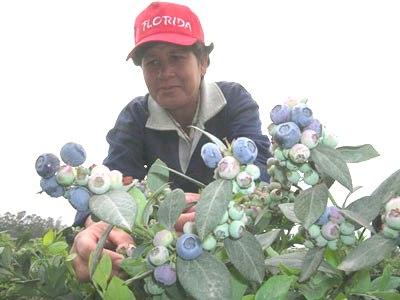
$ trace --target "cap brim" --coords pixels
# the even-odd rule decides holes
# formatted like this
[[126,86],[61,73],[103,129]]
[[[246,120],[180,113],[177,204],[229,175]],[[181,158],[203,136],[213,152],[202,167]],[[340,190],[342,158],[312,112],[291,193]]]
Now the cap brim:
[[147,37],[141,40],[133,49],[128,55],[126,59],[128,61],[131,57],[135,62],[135,56],[137,52],[138,49],[145,44],[149,43],[150,42],[166,42],[179,45],[186,46],[193,45],[197,40],[196,38],[174,33],[163,33],[161,34],[155,34]]

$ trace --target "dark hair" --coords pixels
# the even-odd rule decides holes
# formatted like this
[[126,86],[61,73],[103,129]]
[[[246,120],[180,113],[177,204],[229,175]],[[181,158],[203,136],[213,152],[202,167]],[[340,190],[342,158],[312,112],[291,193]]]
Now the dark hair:
[[[203,43],[201,42],[197,42],[192,45],[188,46],[188,50],[193,52],[199,62],[202,58],[207,58],[207,62],[208,66],[210,64],[210,60],[209,55],[214,48],[214,43],[209,43],[211,44],[207,46]],[[140,66],[145,52],[148,49],[157,43],[158,42],[149,42],[137,49],[135,54],[132,58],[133,61],[136,66]]]

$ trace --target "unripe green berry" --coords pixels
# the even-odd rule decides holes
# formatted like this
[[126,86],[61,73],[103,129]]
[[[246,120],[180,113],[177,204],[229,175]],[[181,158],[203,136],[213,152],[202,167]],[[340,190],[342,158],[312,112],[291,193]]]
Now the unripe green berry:
[[237,239],[241,237],[245,228],[245,227],[242,221],[240,220],[234,220],[236,221],[232,221],[229,225],[229,234],[232,238]]
[[292,147],[291,148],[289,154],[290,159],[294,162],[297,163],[305,163],[308,159],[310,156],[310,151],[308,147],[302,144],[296,144]]
[[96,174],[91,174],[88,181],[88,187],[90,191],[96,194],[103,194],[109,191],[111,184],[111,180],[110,175],[105,173],[106,174],[94,173]]
[[148,277],[146,277],[145,280],[144,288],[146,292],[147,293],[151,295],[160,295],[164,293],[164,288],[154,281],[152,277],[150,276]]
[[354,234],[352,235],[340,235],[340,239],[344,245],[348,245],[349,246],[355,244],[356,239]]
[[385,217],[385,221],[387,225],[391,228],[396,230],[400,230],[400,209],[394,209],[386,213]]
[[355,228],[353,224],[346,222],[342,222],[340,225],[340,233],[343,235],[352,235],[354,232]]
[[286,176],[289,181],[294,184],[297,184],[299,182],[300,178],[300,174],[296,171],[288,171],[287,173],[286,171]]
[[75,184],[82,186],[87,186],[90,173],[90,170],[87,168],[80,166],[76,168]]
[[240,205],[236,205],[228,209],[229,217],[233,220],[239,220],[243,217],[244,213],[244,209]]
[[315,248],[314,247],[313,241],[312,243],[310,240],[307,240],[304,242],[304,246],[309,249]]
[[314,224],[312,224],[308,229],[308,233],[309,233],[311,238],[315,239],[319,236],[320,236],[321,233],[320,228],[318,225]]
[[60,167],[56,174],[56,180],[59,184],[63,186],[67,186],[72,185],[75,179],[75,170],[72,166],[68,165],[65,165]]
[[259,179],[260,175],[261,174],[260,169],[257,165],[253,164],[249,164],[245,167],[245,171],[249,173],[253,178],[253,180],[255,180]]
[[330,240],[332,241],[328,241],[327,246],[330,249],[334,251],[336,251],[338,248],[337,244],[337,240]]
[[385,237],[392,239],[396,239],[400,236],[400,232],[397,230],[391,228],[385,224],[383,225],[383,229],[382,231]]
[[396,197],[391,199],[386,203],[385,208],[386,212],[397,209],[400,210],[400,197]]
[[169,254],[168,249],[164,246],[157,246],[150,250],[148,254],[148,259],[151,264],[155,266],[159,266],[165,263],[169,260]]
[[164,229],[165,230],[158,231],[155,235],[153,239],[153,242],[154,246],[164,246],[166,247],[171,244],[174,238],[172,232],[168,230]]
[[110,188],[113,189],[122,189],[123,185],[123,175],[120,171],[116,170],[112,170],[110,173],[110,181],[111,179]]
[[237,183],[240,188],[246,188],[250,186],[253,181],[253,177],[247,172],[246,171],[242,171],[237,174],[236,178],[235,178]]
[[323,225],[321,230],[321,234],[323,235],[325,239],[330,240],[334,240],[338,238],[340,233],[340,230],[339,225],[330,221],[329,222]]
[[285,161],[285,166],[288,170],[292,171],[296,171],[300,169],[299,168],[298,165],[297,165],[290,160],[286,160],[288,161]]
[[319,235],[316,239],[316,245],[319,247],[324,247],[328,244],[328,240],[327,240],[321,235]]
[[313,130],[309,129],[302,131],[301,139],[301,143],[308,147],[310,149],[314,148],[318,145],[318,141],[319,139],[318,134]]
[[313,170],[310,164],[308,163],[303,163],[299,168],[299,170],[303,173],[305,173],[309,172]]
[[277,164],[278,162],[279,161],[275,158],[273,157],[271,157],[267,159],[267,168],[271,168],[270,167]]
[[225,239],[225,238],[229,236],[229,225],[228,223],[224,223],[224,224],[219,225],[215,228],[213,232],[215,237],[219,240]]
[[320,178],[317,172],[313,170],[310,171],[305,173],[304,175],[304,179],[303,179],[305,183],[312,186],[317,184]]
[[212,235],[214,234],[211,234],[207,235],[202,243],[202,248],[205,250],[209,251],[213,250],[216,246],[217,242],[216,238]]
[[276,148],[274,152],[274,156],[277,160],[281,161],[285,161],[286,159],[282,152],[281,148],[277,148],[277,150]]
[[268,186],[268,190],[271,191],[275,189],[281,189],[282,187],[281,183],[277,182],[271,182]]
[[281,200],[283,196],[282,194],[282,190],[280,189],[275,189],[270,192],[271,200],[274,201],[279,201]]

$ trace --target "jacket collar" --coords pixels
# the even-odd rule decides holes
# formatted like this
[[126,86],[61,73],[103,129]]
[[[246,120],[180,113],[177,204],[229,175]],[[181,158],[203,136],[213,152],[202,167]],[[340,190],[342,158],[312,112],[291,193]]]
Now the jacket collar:
[[[201,84],[200,101],[200,106],[198,106],[196,113],[198,117],[198,121],[194,125],[204,128],[204,124],[218,113],[226,104],[226,100],[221,90],[216,83],[205,83],[204,80]],[[164,109],[149,95],[148,100],[148,105],[149,117],[146,123],[146,128],[157,130],[178,130],[177,126],[168,112]]]

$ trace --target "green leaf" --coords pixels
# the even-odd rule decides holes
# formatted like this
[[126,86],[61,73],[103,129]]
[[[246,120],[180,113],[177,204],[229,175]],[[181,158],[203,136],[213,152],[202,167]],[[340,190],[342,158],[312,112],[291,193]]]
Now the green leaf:
[[351,277],[350,286],[350,293],[356,294],[361,293],[365,293],[369,291],[371,286],[371,282],[369,270],[365,269],[364,269],[357,272]]
[[263,280],[265,273],[264,257],[261,246],[257,239],[250,233],[244,230],[242,237],[236,240],[229,238],[224,239],[224,245],[227,251],[229,257],[232,263],[235,267],[247,280],[256,282],[260,284]]
[[338,150],[334,149],[322,144],[320,144],[311,150],[311,158],[318,167],[324,174],[328,175],[346,187],[349,191],[353,191],[351,176],[348,168],[345,161],[343,159],[341,154]]
[[381,183],[378,187],[371,195],[371,201],[375,201],[380,204],[379,207],[380,207],[388,201],[395,195],[399,195],[400,193],[400,170],[398,170]]
[[345,218],[358,224],[366,228],[372,232],[373,233],[375,233],[375,231],[371,225],[370,227],[369,221],[364,218],[364,217],[365,216],[358,212],[356,212],[349,210],[342,209],[341,212],[345,217]]
[[329,249],[330,248],[326,247],[324,253],[324,257],[327,262],[332,266],[336,268],[339,264],[341,259],[339,254],[337,251]]
[[336,148],[340,153],[343,159],[348,163],[356,163],[368,160],[376,157],[380,154],[374,149],[372,145],[368,144],[363,144],[365,145],[355,146],[345,146]]
[[246,295],[242,297],[242,300],[254,300],[255,299],[255,295],[251,294],[250,295]]
[[315,247],[311,249],[310,248],[304,257],[301,274],[300,272],[299,282],[304,282],[310,278],[316,271],[323,260],[324,248]]
[[178,256],[176,264],[177,270],[177,274],[179,281],[185,290],[195,298],[197,299],[222,300],[231,300],[232,296],[231,291],[230,274],[225,265],[211,254],[205,251],[197,258],[193,260],[184,260],[179,257]]
[[274,241],[276,240],[279,235],[281,231],[280,229],[274,229],[270,231],[265,233],[255,235],[255,237],[260,244],[262,248],[262,250],[264,250],[270,246],[271,246]]
[[175,189],[166,195],[165,199],[161,203],[158,212],[158,219],[159,223],[166,227],[167,229],[172,230],[174,229],[174,226],[178,218],[184,210],[186,206],[185,195],[184,191],[180,189]]
[[48,250],[51,255],[59,255],[63,253],[68,250],[68,246],[69,247],[67,243],[63,241],[60,241],[53,243],[49,246]]
[[396,247],[396,241],[391,239],[386,238],[380,234],[377,234],[364,241],[358,246],[350,252],[338,267],[338,269],[345,271],[357,271],[364,268],[376,265],[378,263],[391,253]]
[[248,283],[245,279],[235,268],[231,266],[231,267],[228,268],[231,275],[230,280],[231,278],[232,294],[232,300],[241,300],[248,287]]
[[115,276],[111,279],[111,280],[104,295],[104,300],[116,300],[114,299],[123,300],[132,300],[136,299],[134,295],[131,291],[128,286],[124,285],[124,281],[119,278]]
[[382,202],[377,202],[373,197],[369,196],[365,196],[349,204],[346,208],[347,211],[350,211],[362,216],[365,221],[369,224],[379,213],[380,210],[382,206]]
[[136,276],[136,275],[144,273],[147,271],[146,262],[142,259],[124,258],[126,259],[123,259],[120,266],[126,273],[132,277]]
[[397,292],[390,292],[378,291],[374,292],[371,292],[367,294],[374,296],[379,298],[377,299],[388,300],[399,300],[400,298],[399,293]]
[[193,128],[201,132],[205,135],[214,143],[220,148],[221,152],[225,151],[227,149],[224,143],[218,138],[210,133],[199,128],[195,126],[188,126],[189,128]]
[[91,212],[95,214],[99,218],[107,223],[123,228],[129,231],[133,228],[134,223],[137,209],[137,205],[128,192],[120,190],[112,190],[104,194],[99,195],[95,195],[90,198],[89,205]]
[[136,203],[137,207],[137,211],[135,221],[135,225],[144,225],[143,220],[143,215],[146,205],[148,201],[142,191],[138,188],[134,186],[128,190],[129,195],[133,198]]
[[162,166],[167,167],[167,166],[162,160],[158,159],[152,164],[152,165],[149,170],[147,176],[147,186],[152,193],[156,192],[159,188],[166,184],[169,180],[169,171],[166,169],[159,166]]
[[323,183],[314,186],[311,188],[302,191],[296,198],[294,202],[294,211],[296,216],[301,222],[305,228],[309,228],[323,213],[326,207],[329,194],[329,192],[325,184]]
[[[268,267],[278,267],[282,264],[288,267],[301,270],[306,253],[302,251],[300,252],[301,251],[297,252],[294,252],[273,257],[265,259],[265,265]],[[334,274],[338,274],[338,271],[325,262],[323,260],[322,262],[318,268],[318,270],[325,273]]]
[[43,245],[44,246],[48,246],[54,242],[56,235],[54,231],[55,230],[50,229],[43,237],[42,241]]
[[271,300],[286,300],[288,295],[289,290],[291,286],[296,280],[295,276],[280,275],[276,275],[271,277],[265,282],[262,285],[258,290],[255,296],[255,300],[262,300],[266,299]]
[[400,277],[392,276],[391,275],[390,268],[391,268],[388,264],[384,269],[382,275],[374,280],[372,282],[371,290],[382,291],[398,289],[400,286]]
[[300,224],[301,222],[296,216],[294,210],[294,203],[281,203],[283,204],[279,204],[278,206],[284,215],[287,219],[294,223]]
[[232,198],[232,182],[228,180],[219,179],[212,182],[208,185],[204,189],[201,194],[196,207],[196,213],[195,220],[197,232],[201,240],[202,240],[218,225],[224,214],[227,209],[228,205]]
[[92,280],[101,287],[101,288],[104,292],[106,289],[108,280],[110,277],[112,269],[112,262],[110,256],[106,253],[104,253],[100,260],[100,262],[98,263],[93,275]]
[[337,287],[341,283],[341,279],[337,276],[329,276],[321,272],[317,272],[314,276],[312,276],[308,282],[305,284],[298,285],[301,292],[301,294],[305,296],[307,300],[313,300],[332,299],[327,297],[326,293],[336,286]]

